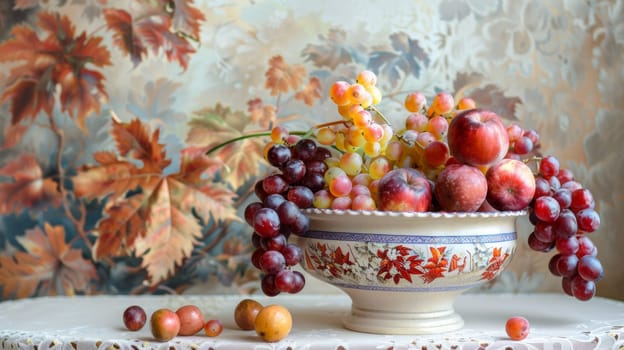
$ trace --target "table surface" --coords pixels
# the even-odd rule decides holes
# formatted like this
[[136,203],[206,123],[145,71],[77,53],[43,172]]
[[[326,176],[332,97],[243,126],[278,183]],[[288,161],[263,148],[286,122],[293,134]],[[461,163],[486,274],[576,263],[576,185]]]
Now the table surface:
[[[418,336],[412,335],[381,335],[353,332],[342,327],[342,316],[350,310],[350,299],[342,294],[325,295],[282,295],[272,298],[258,295],[251,296],[265,305],[280,304],[287,306],[293,315],[293,329],[287,338],[277,343],[265,343],[252,331],[243,331],[237,328],[233,320],[233,309],[240,300],[250,296],[231,295],[204,295],[47,297],[0,302],[0,350],[30,349],[35,350],[63,350],[160,349],[164,350],[185,349],[199,350],[244,349],[338,349],[342,350],[367,349],[476,349],[624,349],[624,303],[597,297],[587,302],[581,302],[562,294],[465,294],[458,297],[455,308],[465,321],[465,327],[458,331],[444,334]],[[217,318],[224,323],[224,331],[220,336],[211,338],[199,333],[193,336],[179,336],[168,342],[156,342],[151,335],[148,325],[138,332],[127,331],[122,324],[122,314],[125,308],[134,304],[143,306],[148,314],[159,308],[167,307],[174,310],[185,304],[196,304],[204,313],[206,319]],[[531,332],[528,338],[519,342],[511,341],[505,334],[504,325],[507,318],[517,315],[526,317],[531,323]]]

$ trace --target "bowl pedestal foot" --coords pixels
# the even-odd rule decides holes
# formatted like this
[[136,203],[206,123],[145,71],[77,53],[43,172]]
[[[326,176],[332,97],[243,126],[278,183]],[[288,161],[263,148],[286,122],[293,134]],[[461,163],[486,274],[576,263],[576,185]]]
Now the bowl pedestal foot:
[[409,334],[416,335],[433,334],[456,331],[463,327],[464,323],[463,319],[456,313],[452,309],[445,312],[429,313],[423,313],[409,312],[403,313],[389,312],[365,310],[354,308],[344,317],[343,322],[344,327],[348,329],[360,332],[380,334]]
[[435,334],[450,332],[463,328],[464,322],[460,315],[453,309],[453,302],[460,293],[425,293],[430,295],[426,297],[417,293],[410,295],[393,295],[389,292],[388,299],[396,302],[392,305],[387,305],[379,295],[372,298],[363,296],[361,291],[347,291],[353,301],[350,312],[343,317],[343,326],[348,329],[361,332],[380,334],[408,334],[412,335]]

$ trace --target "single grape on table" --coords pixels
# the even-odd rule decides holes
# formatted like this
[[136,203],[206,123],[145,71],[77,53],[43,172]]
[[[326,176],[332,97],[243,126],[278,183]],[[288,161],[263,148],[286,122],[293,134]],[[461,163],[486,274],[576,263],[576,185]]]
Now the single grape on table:
[[522,340],[526,338],[529,334],[530,327],[529,322],[526,318],[519,316],[515,316],[509,318],[506,323],[505,328],[507,335],[513,340]]
[[177,309],[176,313],[179,319],[180,326],[179,328],[178,335],[185,336],[193,335],[199,332],[204,326],[204,319],[202,311],[195,305],[184,305]]
[[126,328],[131,331],[137,331],[143,328],[147,320],[147,316],[145,310],[141,306],[133,305],[126,308],[122,316],[123,322]]
[[177,336],[180,330],[180,320],[176,312],[166,308],[161,308],[152,313],[150,320],[150,329],[153,336],[156,340],[162,342],[170,340]]
[[216,319],[212,319],[207,321],[203,327],[205,334],[210,337],[214,337],[218,336],[222,333],[223,329],[223,325],[221,321]]
[[[403,101],[404,121],[393,127],[377,107],[382,98],[375,73],[366,70],[358,73],[353,82],[336,81],[329,88],[329,97],[336,107],[337,120],[312,127],[308,132],[296,132],[297,136],[281,125],[274,126],[270,133],[270,140],[265,149],[265,159],[275,170],[255,184],[255,194],[258,200],[249,204],[244,211],[245,220],[253,229],[254,251],[251,258],[253,265],[263,272],[261,287],[266,295],[274,296],[283,292],[295,293],[301,290],[305,282],[302,275],[292,268],[303,259],[301,249],[287,242],[290,234],[304,234],[309,228],[309,220],[301,211],[307,208],[346,210],[441,211],[503,211],[526,210],[534,228],[528,238],[528,246],[535,251],[553,254],[548,266],[550,273],[561,278],[564,292],[581,300],[591,299],[595,294],[596,284],[604,274],[590,235],[600,228],[600,218],[593,195],[556,156],[541,154],[540,133],[533,129],[524,128],[515,122],[505,124],[503,119],[494,112],[478,108],[476,101],[467,96],[455,96],[443,91],[428,99],[423,92],[415,91],[406,94]],[[387,188],[401,182],[408,182],[419,189],[417,194]]]

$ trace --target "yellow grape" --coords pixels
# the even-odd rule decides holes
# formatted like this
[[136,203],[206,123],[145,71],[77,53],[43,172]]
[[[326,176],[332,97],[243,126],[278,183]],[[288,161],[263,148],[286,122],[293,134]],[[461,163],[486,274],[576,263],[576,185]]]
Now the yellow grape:
[[355,126],[353,126],[349,128],[348,133],[347,140],[350,144],[351,145],[358,148],[362,146],[366,141],[366,140],[363,134],[362,130],[361,130]]
[[405,123],[405,128],[410,130],[414,130],[419,132],[424,131],[428,122],[428,119],[424,114],[420,113],[412,113],[406,118]]
[[370,95],[366,90],[363,85],[355,83],[357,84],[351,84],[347,90],[346,93],[351,104],[363,104],[368,101],[372,101],[372,97]]
[[351,209],[356,210],[370,210],[368,211],[376,210],[376,204],[373,198],[369,195],[367,195],[361,194],[356,196],[352,199],[351,208]]
[[384,156],[378,156],[371,161],[368,168],[370,176],[375,180],[380,179],[391,169],[391,162]]
[[383,146],[387,145],[394,135],[394,131],[390,125],[388,124],[381,124],[381,126],[383,130],[383,135],[379,143]]
[[361,103],[362,108],[366,108],[370,107],[373,103],[373,98],[371,94],[367,92],[367,94],[365,99],[364,102]]
[[263,156],[265,160],[268,160],[268,152],[271,148],[273,146],[277,143],[275,142],[271,141],[266,143],[263,149]]
[[440,115],[430,118],[426,126],[425,130],[431,133],[436,139],[440,140],[446,137],[449,128],[449,124],[446,118]]
[[385,151],[385,155],[389,160],[394,161],[398,161],[401,157],[403,153],[403,145],[400,141],[396,140],[394,140],[389,142],[387,146]]
[[320,129],[317,132],[316,138],[319,144],[328,146],[334,144],[334,143],[336,139],[336,133],[329,127],[324,127]]
[[360,147],[362,146],[357,146],[352,144],[348,137],[345,140],[344,148],[345,148],[344,152],[357,152]]
[[325,159],[324,162],[327,166],[329,168],[335,167],[339,167],[339,158],[338,158],[332,156]]
[[365,127],[371,124],[372,122],[372,115],[366,110],[362,109],[362,110],[355,114],[356,115],[350,115],[352,116],[353,124],[360,129]]
[[375,73],[369,70],[365,70],[360,72],[359,72],[358,76],[357,74],[356,82],[364,86],[365,87],[370,87],[375,86],[377,81],[377,77]]
[[284,142],[289,135],[289,132],[285,127],[281,126],[275,126],[271,131],[271,136],[270,134],[271,140],[275,143],[284,143]]
[[353,185],[350,178],[346,174],[342,174],[334,177],[328,182],[328,187],[331,194],[336,197],[341,197],[348,196],[351,190]]
[[324,179],[326,183],[330,183],[333,179],[339,176],[346,176],[346,172],[341,168],[340,168],[338,163],[338,166],[334,167],[329,167],[325,173],[324,174]]
[[338,106],[342,106],[346,105],[350,103],[350,98],[347,92],[351,84],[345,81],[337,81],[332,84],[330,88],[329,95],[333,102]]
[[331,204],[331,209],[338,210],[346,210],[350,209],[351,205],[351,199],[348,195],[344,195],[346,196],[335,197]]
[[344,133],[342,132],[338,132],[337,134],[336,132],[335,142],[335,146],[338,150],[343,152],[346,151],[346,137]]
[[274,304],[263,307],[257,315],[254,321],[254,328],[258,336],[265,342],[273,343],[282,340],[288,335],[292,328],[292,316],[287,308],[278,304]]
[[372,98],[372,105],[376,105],[380,103],[382,99],[382,94],[380,89],[375,86],[366,87],[367,90],[370,94]]
[[339,106],[337,106],[337,110],[338,112],[344,119],[349,120],[351,119],[350,110],[350,109],[352,105],[348,104],[347,105]]
[[323,209],[327,209],[331,207],[332,202],[334,198],[329,191],[325,189],[322,189],[314,193],[313,200],[313,206],[316,208]]
[[465,110],[472,109],[476,108],[476,103],[472,98],[466,97],[464,97],[460,99],[457,105],[457,109],[460,110]]
[[383,127],[379,124],[375,123],[371,123],[362,129],[364,139],[368,142],[378,142],[382,139],[384,132],[384,131]]
[[370,175],[371,174],[365,173],[360,173],[352,178],[352,181],[354,185],[364,185],[368,187],[373,180]]
[[381,154],[381,144],[378,142],[366,142],[364,145],[363,149],[365,154],[370,157],[375,157]]
[[358,153],[344,153],[340,159],[340,167],[346,174],[350,176],[354,176],[360,173],[362,168],[363,161],[362,156]]
[[351,191],[349,195],[352,199],[359,195],[365,195],[370,196],[370,190],[367,185],[359,184],[354,184]]
[[347,111],[348,117],[348,119],[353,119],[357,117],[355,116],[361,112],[361,111],[365,111],[363,107],[362,109],[362,106],[358,104],[352,104],[347,106],[349,106],[349,107]]
[[412,112],[421,112],[425,108],[426,104],[426,97],[420,92],[411,92],[405,97],[404,105],[407,111]]
[[438,115],[442,115],[448,113],[452,111],[454,107],[454,100],[452,95],[446,92],[440,92],[435,96],[428,112],[430,116]]
[[427,147],[428,145],[434,141],[436,141],[436,137],[431,133],[427,131],[418,134],[416,141],[423,149]]

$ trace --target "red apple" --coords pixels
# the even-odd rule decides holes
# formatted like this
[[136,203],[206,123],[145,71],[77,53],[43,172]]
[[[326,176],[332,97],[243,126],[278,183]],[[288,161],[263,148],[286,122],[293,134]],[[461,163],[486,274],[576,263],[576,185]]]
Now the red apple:
[[428,179],[418,170],[411,168],[400,168],[389,171],[379,181],[377,192],[379,209],[386,211],[413,212],[421,212],[428,211],[431,205],[432,195],[431,185]]
[[507,132],[500,117],[495,113],[487,110],[477,109],[472,109],[460,112],[453,118],[449,126],[448,135],[448,143],[452,156],[462,162],[475,166],[489,166],[503,159],[509,148],[509,141]]
[[486,198],[487,190],[487,182],[484,174],[478,169],[470,165],[464,164],[453,164],[447,166],[437,177],[434,189],[435,197],[439,206],[442,211],[457,212],[475,212],[480,208]]
[[521,210],[526,208],[534,196],[536,185],[535,178],[530,167],[523,162],[515,159],[504,159],[489,168],[486,174],[486,178],[488,186],[487,201],[495,208],[502,211],[513,210]]

